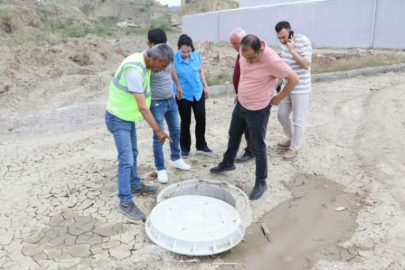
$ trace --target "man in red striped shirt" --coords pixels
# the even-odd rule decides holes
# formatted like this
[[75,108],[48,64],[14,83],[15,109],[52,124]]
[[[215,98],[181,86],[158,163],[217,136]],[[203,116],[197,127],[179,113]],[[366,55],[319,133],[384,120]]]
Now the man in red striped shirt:
[[[240,78],[240,66],[239,62],[240,58],[240,44],[242,39],[246,36],[246,32],[243,29],[239,28],[235,28],[230,34],[230,42],[232,46],[237,52],[238,53],[234,69],[233,78],[233,83],[236,95],[235,100],[235,104],[237,100],[238,89]],[[253,159],[254,157],[251,146],[249,130],[247,127],[244,133],[247,144],[247,148],[246,146],[245,151],[240,157],[235,158],[235,163],[243,163]]]

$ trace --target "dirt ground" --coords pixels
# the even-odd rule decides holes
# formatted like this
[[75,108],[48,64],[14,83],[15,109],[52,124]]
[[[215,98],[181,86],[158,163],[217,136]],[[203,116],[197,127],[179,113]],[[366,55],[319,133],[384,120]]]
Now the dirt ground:
[[[112,138],[106,129],[103,119],[111,74],[122,59],[121,53],[144,47],[130,40],[112,41],[108,45],[95,37],[89,37],[84,40],[71,40],[59,46],[37,47],[2,47],[1,57],[0,120],[0,269],[217,269],[234,264],[236,270],[243,262],[234,262],[229,253],[203,258],[191,258],[172,254],[152,244],[146,236],[142,222],[133,222],[117,212],[116,179],[116,154]],[[403,112],[405,101],[405,72],[313,84],[310,113],[303,150],[294,162],[282,161],[282,151],[276,147],[277,141],[283,138],[282,130],[276,119],[276,107],[272,109],[267,135],[269,171],[268,190],[260,200],[251,202],[254,221],[271,220],[271,216],[277,214],[278,226],[288,221],[276,207],[294,198],[294,191],[289,189],[298,175],[306,175],[311,179],[321,177],[342,186],[344,192],[358,196],[353,217],[343,210],[348,222],[356,222],[330,243],[329,248],[349,252],[315,257],[311,252],[304,255],[311,263],[302,263],[296,266],[303,269],[322,270],[401,270],[405,269],[405,163],[403,158],[405,123]],[[254,163],[239,165],[235,171],[216,176],[209,175],[209,169],[220,161],[227,144],[227,132],[233,107],[232,96],[207,100],[207,142],[216,153],[211,156],[197,155],[193,150],[187,161],[192,165],[192,171],[184,172],[169,169],[170,182],[199,178],[215,179],[228,181],[249,193],[254,181]],[[148,175],[154,168],[152,150],[152,132],[144,122],[138,124],[139,172],[144,182],[164,188]],[[303,247],[299,239],[292,237],[283,243],[277,242],[280,257],[288,261],[299,260],[289,246]],[[137,205],[149,214],[156,201],[156,196],[135,198]],[[271,236],[279,242],[277,227],[271,227]],[[331,226],[323,218],[311,226]],[[117,49],[117,54],[109,54],[110,46]],[[241,243],[241,249],[250,241],[247,233],[245,243]],[[312,251],[320,253],[321,244]],[[280,270],[271,266],[265,269]],[[308,219],[312,210],[308,207]],[[285,231],[279,235],[289,235]],[[165,149],[168,158],[168,145]],[[244,269],[253,269],[246,265]]]
[[[34,41],[14,44],[1,39],[0,48],[0,269],[218,269],[222,268],[288,270],[310,269],[325,270],[345,269],[356,270],[405,270],[405,163],[402,157],[404,147],[405,119],[403,115],[405,81],[403,72],[314,84],[308,128],[302,152],[294,162],[282,161],[282,151],[274,145],[284,136],[275,116],[277,108],[273,108],[267,136],[269,170],[268,191],[260,200],[252,202],[254,223],[241,244],[234,250],[217,256],[194,258],[175,255],[152,244],[146,236],[142,222],[131,221],[117,212],[116,172],[117,164],[114,143],[104,124],[104,115],[109,83],[115,69],[125,56],[145,49],[146,38],[141,35],[109,40],[90,34],[86,38],[43,41],[40,46]],[[238,166],[236,171],[216,176],[209,175],[209,169],[220,161],[227,144],[227,132],[233,107],[233,97],[221,97],[207,100],[207,141],[216,154],[210,156],[196,155],[193,150],[188,161],[192,166],[190,173],[169,169],[170,182],[199,178],[224,180],[239,187],[249,194],[254,182],[254,162]],[[331,66],[338,68],[357,67],[357,63],[390,64],[401,60],[405,52],[374,50],[337,50],[315,49],[314,63],[322,72]],[[229,44],[204,42],[195,45],[203,56],[206,74],[211,84],[229,83],[236,54]],[[142,121],[138,124],[139,172],[144,182],[164,188],[148,175],[154,170],[152,151],[152,131]],[[156,202],[156,196],[135,198],[137,205],[149,214]],[[267,242],[258,228],[262,221],[269,226],[273,243]],[[176,48],[178,35],[170,34],[169,41]],[[304,186],[296,186],[297,176],[307,179]],[[347,208],[341,212],[333,211],[340,206]],[[168,145],[164,148],[168,157]],[[251,247],[257,241],[259,246]]]

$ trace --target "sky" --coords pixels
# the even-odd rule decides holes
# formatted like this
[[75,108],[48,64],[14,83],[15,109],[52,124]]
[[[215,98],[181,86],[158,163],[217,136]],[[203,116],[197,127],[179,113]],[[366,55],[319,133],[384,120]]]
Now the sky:
[[159,2],[163,4],[163,5],[168,4],[168,6],[180,6],[181,2],[181,0],[156,0]]

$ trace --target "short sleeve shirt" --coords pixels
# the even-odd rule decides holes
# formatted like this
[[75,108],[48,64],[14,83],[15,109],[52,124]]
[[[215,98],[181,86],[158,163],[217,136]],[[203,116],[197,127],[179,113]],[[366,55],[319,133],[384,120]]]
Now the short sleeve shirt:
[[143,94],[144,77],[143,76],[139,71],[133,68],[130,68],[125,71],[124,75],[128,85],[128,91],[134,93],[139,94]]
[[[292,94],[305,94],[311,92],[311,69],[306,70],[300,66],[294,59],[287,46],[281,44],[282,58],[297,74],[300,80],[297,85],[291,93]],[[295,47],[298,54],[305,58],[308,62],[312,63],[312,45],[309,39],[305,35],[298,34],[295,40]],[[285,86],[286,82],[283,82],[283,87]]]
[[289,75],[292,70],[278,55],[277,53],[270,48],[269,48],[265,42],[263,51],[258,61],[250,64],[241,54],[240,61],[240,65],[241,75],[238,90],[238,99],[243,107],[249,110],[260,110],[268,106],[274,95],[275,85],[276,78],[284,78]]
[[[177,51],[174,58],[174,65],[183,93],[183,99],[191,101],[195,100],[199,101],[202,96],[203,89],[203,85],[201,79],[200,74],[202,59],[199,53],[196,51],[190,53],[188,61],[185,61],[180,52]],[[175,83],[173,89],[176,94],[177,90],[176,84]]]

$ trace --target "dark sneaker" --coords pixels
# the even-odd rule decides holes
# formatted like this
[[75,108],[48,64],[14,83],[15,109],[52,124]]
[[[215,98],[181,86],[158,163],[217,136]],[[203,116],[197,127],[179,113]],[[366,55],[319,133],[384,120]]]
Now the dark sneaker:
[[146,219],[146,215],[138,208],[135,206],[134,202],[131,202],[127,203],[119,203],[118,210],[118,211],[122,213],[128,217],[132,219],[140,220],[144,220]]
[[142,184],[141,186],[135,189],[131,189],[133,195],[149,194],[156,193],[157,189],[157,187],[155,186],[149,186]]
[[189,156],[189,152],[187,151],[181,151],[181,157],[183,158],[187,158]]
[[210,173],[216,174],[221,173],[227,171],[235,170],[236,168],[237,167],[233,164],[232,166],[224,166],[223,163],[219,163],[218,166],[214,167],[210,169]]
[[207,146],[205,146],[205,147],[201,149],[197,149],[197,153],[206,154],[210,154],[214,152]]
[[265,183],[256,183],[250,195],[250,200],[256,200],[260,198],[264,193],[267,189],[267,184]]
[[244,163],[250,160],[253,160],[254,158],[254,156],[249,155],[245,153],[246,154],[241,155],[243,156],[238,157],[235,159],[235,163]]

